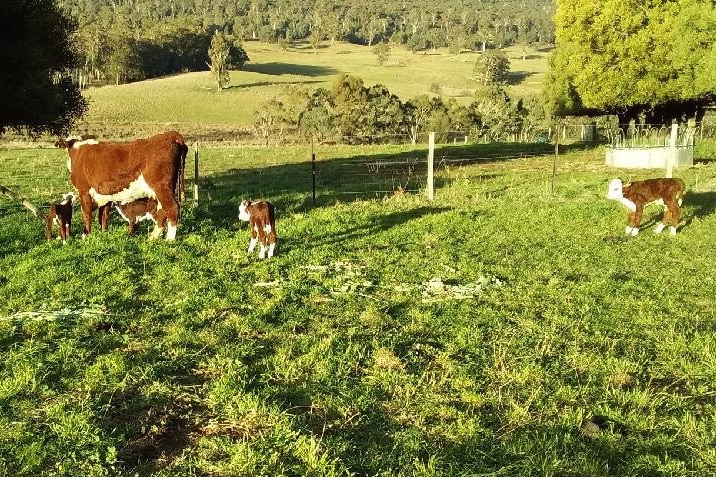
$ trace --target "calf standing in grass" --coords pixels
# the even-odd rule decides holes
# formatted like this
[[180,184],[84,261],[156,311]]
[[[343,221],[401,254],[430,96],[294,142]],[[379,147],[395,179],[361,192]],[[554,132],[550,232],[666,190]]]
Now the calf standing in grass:
[[246,200],[241,202],[239,209],[239,220],[250,222],[251,238],[248,253],[251,253],[260,239],[261,243],[259,254],[260,259],[265,258],[266,252],[266,247],[268,244],[268,258],[273,256],[276,240],[275,217],[274,207],[269,201],[258,201],[254,202]]
[[685,191],[685,184],[681,179],[673,178],[658,178],[636,181],[623,185],[621,179],[613,179],[609,185],[607,198],[619,201],[629,209],[628,224],[625,231],[627,235],[637,235],[644,208],[647,204],[656,203],[665,207],[664,216],[662,220],[655,229],[655,233],[660,233],[669,224],[671,234],[675,236],[680,217],[680,209]]
[[[128,235],[132,234],[136,231],[137,223],[144,220],[150,220],[154,223],[156,229],[158,222],[158,200],[150,198],[141,198],[125,204],[113,203],[119,214],[128,224]],[[100,217],[102,222],[101,225],[102,230],[106,230],[109,213],[107,208],[107,213]]]
[[46,219],[46,238],[49,242],[51,238],[53,224],[57,225],[58,229],[58,237],[65,245],[67,239],[70,235],[73,209],[74,194],[70,193],[63,195],[62,201],[51,204]]

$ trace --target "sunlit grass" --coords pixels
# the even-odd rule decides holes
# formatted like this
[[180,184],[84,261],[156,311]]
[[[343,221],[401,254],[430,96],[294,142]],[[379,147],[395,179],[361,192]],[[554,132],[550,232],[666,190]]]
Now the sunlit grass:
[[[661,210],[648,209],[640,236],[624,239],[625,210],[604,198],[607,180],[616,174],[639,179],[662,171],[607,169],[602,148],[560,155],[552,193],[552,154],[439,169],[436,202],[398,189],[382,197],[343,197],[338,194],[350,180],[331,169],[346,161],[424,153],[424,146],[335,146],[318,150],[319,168],[322,191],[314,208],[310,199],[310,150],[306,147],[265,148],[201,147],[200,203],[185,203],[177,243],[147,240],[145,226],[136,237],[128,237],[116,216],[108,232],[64,245],[43,242],[42,226],[18,205],[0,197],[0,474],[19,476],[54,475],[322,475],[517,475],[709,475],[716,466],[716,409],[713,398],[716,363],[713,232],[716,222],[716,164],[708,161],[678,173],[688,183],[682,227],[677,236],[655,235],[650,230]],[[0,180],[40,205],[69,187],[62,150],[0,150]],[[278,256],[264,262],[246,254],[250,232],[236,220],[238,199],[263,191],[278,206]],[[484,145],[481,156],[503,152],[511,145]],[[465,150],[455,145],[442,153],[453,156]]]

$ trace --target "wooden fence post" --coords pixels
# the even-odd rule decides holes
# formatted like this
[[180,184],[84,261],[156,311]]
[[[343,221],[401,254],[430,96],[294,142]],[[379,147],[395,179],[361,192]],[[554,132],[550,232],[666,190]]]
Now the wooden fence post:
[[199,157],[198,142],[196,142],[194,146],[194,176],[193,195],[194,201],[196,205],[198,205],[199,197],[199,188],[198,184],[199,178]]
[[429,139],[427,163],[427,192],[428,200],[434,200],[434,160],[435,138],[435,132],[429,132]]

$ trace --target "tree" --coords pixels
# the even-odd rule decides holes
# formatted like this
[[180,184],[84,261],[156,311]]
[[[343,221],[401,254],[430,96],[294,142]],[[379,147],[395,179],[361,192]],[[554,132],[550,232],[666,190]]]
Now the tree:
[[70,38],[76,27],[75,23],[64,15],[52,0],[8,0],[3,3],[3,27],[0,31],[0,57],[3,63],[0,73],[0,134],[8,129],[25,130],[32,134],[49,133],[58,135],[68,131],[73,122],[80,117],[88,105],[82,97],[78,87],[68,76],[69,69],[77,65],[77,58],[70,46]]
[[650,2],[637,6],[631,2],[608,0],[599,4],[574,0],[559,0],[557,4],[556,23],[556,48],[550,59],[550,70],[547,81],[548,103],[555,114],[613,113],[619,116],[622,123],[644,114],[650,122],[667,122],[687,114],[700,114],[701,108],[716,96],[716,78],[712,73],[716,67],[716,54],[712,46],[716,43],[716,10],[711,1],[697,0],[679,0],[667,2]]
[[210,61],[209,66],[212,74],[216,81],[218,91],[220,91],[228,85],[230,81],[229,71],[228,69],[230,50],[230,45],[227,41],[222,33],[216,31],[212,39],[208,53]]
[[384,66],[388,61],[390,55],[391,49],[390,45],[385,42],[381,42],[374,46],[372,50],[373,54],[375,54],[378,60],[379,66]]
[[485,51],[478,55],[473,72],[475,80],[482,85],[487,86],[495,84],[502,84],[506,82],[510,67],[510,63],[505,53],[499,49],[493,49]]

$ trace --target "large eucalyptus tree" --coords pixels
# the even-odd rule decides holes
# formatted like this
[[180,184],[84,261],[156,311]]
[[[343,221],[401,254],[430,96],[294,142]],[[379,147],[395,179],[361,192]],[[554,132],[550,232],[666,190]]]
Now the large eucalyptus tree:
[[551,110],[558,115],[596,112],[618,114],[622,123],[643,114],[648,122],[666,122],[686,116],[699,116],[704,105],[711,103],[716,93],[716,11],[711,0],[640,1],[608,0],[600,2],[585,2],[581,0],[557,0],[556,27],[556,48],[550,60],[550,69],[546,91]]

